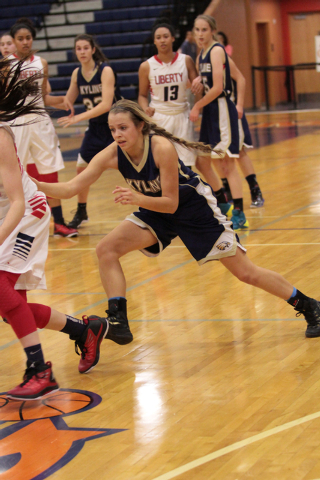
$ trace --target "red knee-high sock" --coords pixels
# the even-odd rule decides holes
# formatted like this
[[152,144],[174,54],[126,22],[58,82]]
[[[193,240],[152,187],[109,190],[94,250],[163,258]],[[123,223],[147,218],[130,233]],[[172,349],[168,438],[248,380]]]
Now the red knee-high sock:
[[26,301],[20,293],[14,289],[15,284],[19,277],[19,274],[15,274],[10,272],[0,271],[0,314],[8,320],[16,335],[19,339],[36,331],[37,327],[34,316]]

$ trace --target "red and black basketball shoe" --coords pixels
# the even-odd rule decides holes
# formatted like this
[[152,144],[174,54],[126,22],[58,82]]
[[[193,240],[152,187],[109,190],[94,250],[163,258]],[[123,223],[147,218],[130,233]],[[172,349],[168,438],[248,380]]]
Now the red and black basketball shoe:
[[75,345],[76,353],[80,355],[78,348],[81,350],[81,357],[78,368],[80,373],[87,373],[94,368],[94,366],[98,363],[100,355],[100,345],[108,330],[108,323],[106,318],[105,318],[92,315],[84,319],[87,323],[87,328],[78,340],[76,340]]
[[38,362],[34,362],[26,370],[23,379],[23,383],[22,383],[13,389],[7,392],[6,396],[12,399],[21,400],[35,400],[49,394],[54,391],[60,389],[53,375],[51,362],[47,362],[46,364],[41,364]]

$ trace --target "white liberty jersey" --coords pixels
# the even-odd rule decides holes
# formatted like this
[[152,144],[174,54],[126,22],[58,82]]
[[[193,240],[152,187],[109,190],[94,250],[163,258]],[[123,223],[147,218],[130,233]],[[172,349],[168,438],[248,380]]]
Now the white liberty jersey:
[[187,99],[187,92],[188,72],[186,64],[186,55],[181,53],[176,53],[172,61],[168,64],[162,62],[156,55],[147,60],[150,68],[149,77],[149,85],[151,97],[150,107],[155,108],[156,112],[162,113],[168,115],[175,115],[187,111],[189,107]]
[[[32,76],[36,74],[43,73],[43,65],[39,56],[33,55],[25,61],[24,61],[22,66],[22,70],[20,74],[20,79],[25,79]],[[44,107],[44,102],[41,96],[38,103],[39,106]],[[43,82],[43,78],[36,80],[40,88]],[[19,58],[14,54],[8,58],[19,60]],[[33,97],[28,95],[26,103],[30,102]]]
[[[17,161],[19,164],[22,180],[24,195],[26,201],[27,201],[34,197],[35,193],[37,192],[37,188],[34,182],[32,181],[24,170],[17,155]],[[10,203],[8,198],[4,189],[3,182],[0,175],[0,222],[1,224],[6,215],[10,207]],[[8,125],[2,124],[0,122],[0,128],[4,128],[11,136],[14,144],[14,135],[11,129]]]

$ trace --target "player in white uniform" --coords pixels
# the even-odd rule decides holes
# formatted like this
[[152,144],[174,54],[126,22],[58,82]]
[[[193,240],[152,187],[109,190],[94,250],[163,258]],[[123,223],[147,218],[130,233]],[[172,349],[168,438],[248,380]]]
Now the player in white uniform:
[[[43,120],[30,124],[31,117],[24,119],[21,123],[30,123],[15,129],[15,136],[18,153],[22,163],[28,172],[33,176],[48,182],[58,182],[58,171],[64,168],[63,160],[58,139],[51,120],[49,116],[45,115]],[[16,47],[16,53],[12,55],[12,58],[21,59],[25,59],[22,78],[26,78],[37,73],[41,73],[48,74],[48,66],[46,61],[42,58],[32,54],[32,44],[36,33],[32,23],[26,18],[22,18],[13,25],[10,31]],[[62,212],[61,201],[54,199],[48,199],[54,219],[54,236],[70,237],[77,236],[77,230],[67,227],[64,221]],[[38,84],[42,86],[43,98],[38,100],[40,107],[49,106],[53,106],[73,111],[73,107],[65,97],[47,95],[47,82],[40,79]],[[28,101],[32,101],[31,97]]]
[[[51,362],[45,363],[37,328],[47,328],[68,334],[71,340],[75,340],[81,352],[81,358],[78,369],[80,373],[86,373],[94,367],[99,359],[99,349],[108,327],[108,321],[90,317],[79,320],[41,304],[27,302],[27,290],[46,288],[44,272],[45,262],[47,257],[50,214],[45,195],[39,191],[25,171],[17,155],[13,130],[20,126],[9,128],[9,122],[16,120],[15,125],[21,125],[21,118],[24,122],[27,115],[33,118],[46,112],[36,101],[41,97],[40,89],[36,82],[40,75],[22,79],[24,61],[20,61],[13,64],[8,58],[0,60],[0,218],[0,315],[12,327],[24,350],[27,358],[27,366],[22,383],[8,392],[7,396],[14,399],[33,400],[41,397],[57,389],[58,385],[53,375]],[[30,103],[25,101],[28,94],[33,94],[35,101]]]
[[[139,71],[139,94],[138,101],[140,105],[144,110],[157,124],[176,136],[190,141],[194,141],[193,125],[189,118],[189,104],[187,98],[187,91],[188,87],[197,77],[196,69],[193,61],[190,56],[180,53],[173,52],[174,32],[173,27],[169,24],[160,21],[153,29],[154,42],[158,50],[157,54],[141,64]],[[180,159],[188,166],[195,165],[196,156],[194,152],[176,144],[175,146]],[[201,93],[203,87],[199,78],[199,82],[196,86],[193,93]],[[149,105],[149,92],[151,96],[151,100]]]

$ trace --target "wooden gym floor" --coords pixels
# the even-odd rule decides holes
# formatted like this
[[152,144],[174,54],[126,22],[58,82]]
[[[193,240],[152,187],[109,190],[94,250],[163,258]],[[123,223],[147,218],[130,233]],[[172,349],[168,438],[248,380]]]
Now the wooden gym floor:
[[[79,358],[74,351],[74,345],[66,335],[45,330],[40,333],[46,359],[52,361],[55,374],[62,390],[42,402],[6,402],[4,395],[0,396],[0,480],[54,479],[59,480],[166,480],[174,478],[181,480],[315,480],[320,478],[320,339],[306,339],[304,335],[306,324],[286,302],[239,282],[216,261],[199,267],[180,241],[176,240],[159,258],[150,259],[135,251],[124,258],[122,264],[126,275],[129,318],[134,340],[129,346],[119,346],[108,341],[103,341],[100,362],[89,375],[79,375],[77,368]],[[265,208],[251,210],[248,186],[243,182],[246,213],[250,223],[250,230],[240,234],[241,242],[247,247],[250,258],[259,265],[278,271],[305,294],[320,299],[320,111],[294,113],[248,115],[256,148],[250,152],[265,199]],[[111,231],[132,209],[114,204],[112,192],[115,184],[125,184],[119,173],[110,170],[91,188],[88,206],[90,222],[81,228],[78,239],[52,238],[52,224],[46,272],[48,291],[29,292],[29,301],[46,304],[72,315],[96,314],[103,316],[108,302],[100,283],[95,247],[100,239]],[[5,391],[21,381],[25,358],[20,346],[9,326],[1,322],[1,392]],[[82,140],[78,130],[59,130],[63,151],[76,150]],[[76,198],[63,202],[65,219],[71,220],[76,205]],[[60,175],[61,182],[75,175],[75,161],[70,161]]]

